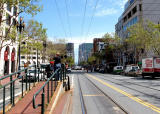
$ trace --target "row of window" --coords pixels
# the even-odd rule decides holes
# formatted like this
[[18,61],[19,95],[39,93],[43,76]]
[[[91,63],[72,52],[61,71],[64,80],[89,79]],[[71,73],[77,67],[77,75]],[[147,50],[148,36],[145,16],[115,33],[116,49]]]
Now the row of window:
[[136,6],[123,18],[123,22],[125,22],[133,16],[137,11],[137,6]]
[[[36,57],[29,57],[21,56],[21,59],[27,59],[25,58],[30,59],[36,59]],[[42,59],[42,57],[40,58],[39,56],[38,59]]]
[[134,24],[136,24],[138,20],[137,16],[135,17],[129,21],[125,26],[124,24],[123,30],[126,31],[126,29]]

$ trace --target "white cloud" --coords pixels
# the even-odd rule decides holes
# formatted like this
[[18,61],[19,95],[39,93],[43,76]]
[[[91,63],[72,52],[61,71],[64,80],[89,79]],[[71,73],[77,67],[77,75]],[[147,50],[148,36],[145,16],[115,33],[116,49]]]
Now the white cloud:
[[111,9],[103,9],[99,11],[96,12],[95,16],[103,16],[116,14],[116,13],[119,11],[113,8],[109,8]]

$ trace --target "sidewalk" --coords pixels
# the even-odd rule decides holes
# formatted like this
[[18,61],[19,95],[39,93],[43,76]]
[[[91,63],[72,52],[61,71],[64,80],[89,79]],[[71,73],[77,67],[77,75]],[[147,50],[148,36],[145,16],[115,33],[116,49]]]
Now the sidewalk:
[[[41,112],[41,107],[39,107],[36,109],[33,108],[33,102],[32,104],[33,96],[42,86],[45,82],[41,82],[37,84],[36,87],[33,87],[32,90],[27,93],[27,95],[23,96],[25,97],[21,99],[23,100],[21,100],[13,107],[12,108],[9,112],[6,113],[9,114],[40,114]],[[41,92],[36,98],[36,105],[39,104],[41,104]],[[47,85],[45,88],[45,103],[47,103]],[[50,97],[51,95],[51,89],[50,90]],[[51,83],[50,82],[50,86],[51,88]],[[54,83],[53,81],[53,85],[54,87]],[[52,89],[54,90],[54,88]],[[52,92],[54,93],[54,91]]]

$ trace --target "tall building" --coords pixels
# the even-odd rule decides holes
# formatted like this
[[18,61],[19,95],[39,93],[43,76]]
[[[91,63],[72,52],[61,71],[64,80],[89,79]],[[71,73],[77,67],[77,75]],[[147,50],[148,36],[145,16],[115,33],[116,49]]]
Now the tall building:
[[128,27],[129,27],[136,23],[140,20],[143,19],[144,21],[149,20],[157,24],[160,22],[160,9],[159,4],[160,6],[160,0],[128,0],[126,4],[125,3],[124,11],[120,17],[119,16],[118,22],[115,26],[115,31],[120,38],[126,38],[127,34],[125,32],[127,28]]
[[[138,21],[143,20],[145,22],[147,20],[151,21],[156,24],[160,23],[160,9],[159,4],[160,6],[160,0],[128,0],[125,5],[124,10],[124,11],[121,16],[120,16],[116,25],[115,26],[115,31],[118,36],[123,39],[125,39],[129,34],[126,32],[127,28],[137,23]],[[134,53],[130,53],[122,52],[124,53],[120,53],[119,56],[118,61],[124,60],[123,61],[123,63],[121,62],[118,64],[122,64],[124,65],[128,63],[130,64],[135,63],[137,62],[135,58],[133,57],[135,57]]]
[[74,43],[67,43],[66,45],[67,55],[68,57],[72,57],[74,60]]
[[80,45],[79,46],[79,58],[78,63],[82,62],[83,61],[87,61],[89,57],[91,54],[90,54],[93,48],[93,43],[84,43]]
[[2,12],[0,12],[0,43],[1,47],[0,47],[1,49],[0,54],[1,52],[0,57],[0,75],[8,74],[12,72],[15,72],[17,64],[17,46],[18,48],[17,42],[16,42],[9,40],[4,40],[4,36],[6,35],[7,31],[11,25],[16,25],[16,23],[18,19],[17,15],[16,17],[18,7],[17,9],[16,5],[15,7],[9,6],[11,5],[4,4],[4,8]]

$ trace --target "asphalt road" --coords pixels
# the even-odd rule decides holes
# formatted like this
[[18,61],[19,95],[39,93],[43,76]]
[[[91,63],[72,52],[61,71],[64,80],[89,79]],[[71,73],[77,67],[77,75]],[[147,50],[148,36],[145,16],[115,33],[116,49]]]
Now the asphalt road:
[[149,78],[143,79],[140,77],[133,77],[117,75],[108,74],[94,73],[88,73],[81,71],[73,71],[70,75],[73,81],[73,107],[72,114],[84,114],[85,112],[89,114],[121,114],[125,113],[134,114],[155,114],[160,113],[160,78],[155,79],[151,79]]

